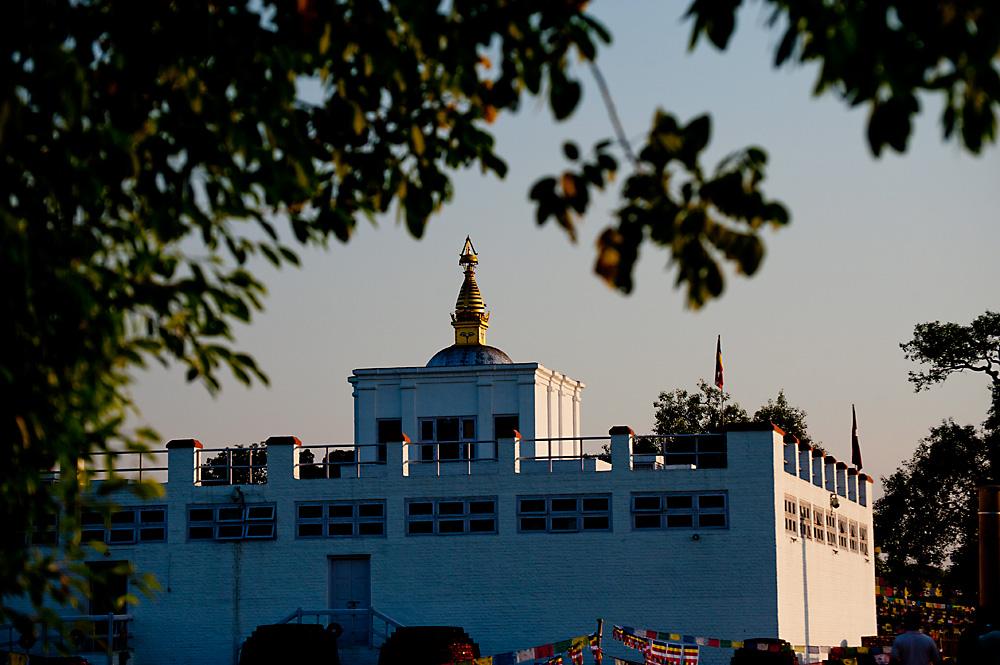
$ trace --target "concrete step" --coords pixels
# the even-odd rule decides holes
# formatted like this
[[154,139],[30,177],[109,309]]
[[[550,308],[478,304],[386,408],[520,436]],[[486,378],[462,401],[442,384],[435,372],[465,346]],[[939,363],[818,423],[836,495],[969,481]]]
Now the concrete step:
[[351,646],[353,647],[343,647],[339,648],[339,653],[341,665],[377,665],[379,652],[378,649],[373,649],[366,647]]

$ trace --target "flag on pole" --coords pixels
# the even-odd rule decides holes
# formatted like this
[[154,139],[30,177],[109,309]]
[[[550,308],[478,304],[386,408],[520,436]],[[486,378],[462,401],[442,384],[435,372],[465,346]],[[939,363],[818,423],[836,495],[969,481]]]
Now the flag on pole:
[[715,386],[721,390],[724,385],[724,372],[721,345],[721,333],[717,339],[717,346],[715,368]]
[[862,459],[859,441],[857,420],[855,407],[852,403],[852,463],[859,471],[862,467]]

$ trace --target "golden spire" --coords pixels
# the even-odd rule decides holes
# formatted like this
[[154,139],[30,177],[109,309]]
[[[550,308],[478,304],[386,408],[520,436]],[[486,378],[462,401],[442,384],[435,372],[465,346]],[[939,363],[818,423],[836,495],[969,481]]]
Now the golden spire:
[[486,345],[486,329],[488,328],[490,315],[486,310],[485,304],[475,278],[475,270],[478,263],[478,257],[469,237],[467,236],[458,264],[464,268],[464,280],[457,299],[455,311],[452,316],[452,325],[455,330],[455,345]]

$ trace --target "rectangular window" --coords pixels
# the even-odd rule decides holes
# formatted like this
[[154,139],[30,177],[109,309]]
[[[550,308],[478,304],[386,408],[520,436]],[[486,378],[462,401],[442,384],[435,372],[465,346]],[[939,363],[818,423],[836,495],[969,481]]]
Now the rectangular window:
[[45,512],[36,516],[31,527],[27,532],[23,531],[19,532],[18,538],[22,539],[27,544],[35,546],[40,546],[57,545],[59,541],[59,533],[58,533],[59,521],[58,514]]
[[822,544],[826,541],[825,530],[825,511],[817,506],[813,506],[813,532],[814,540],[818,543]]
[[94,511],[86,511],[81,516],[81,537],[84,542],[98,541],[108,545],[122,545],[149,542],[166,542],[166,506],[149,506],[117,510],[108,515]]
[[369,536],[385,536],[386,509],[384,500],[348,501],[330,501],[302,502],[296,504],[296,537],[301,538],[335,538]]
[[811,509],[811,505],[805,502],[800,502],[799,507],[799,514],[800,518],[799,522],[799,531],[801,536],[806,539],[812,539],[812,531],[811,526],[812,522]]
[[256,503],[242,506],[230,504],[188,506],[188,540],[236,541],[241,540],[275,539],[276,512],[274,504]]
[[692,493],[633,494],[631,498],[632,525],[634,530],[670,529],[675,528],[728,528],[728,495],[724,492],[698,492]]
[[784,522],[786,532],[794,535],[798,535],[798,516],[797,499],[789,495],[784,495]]
[[511,439],[515,437],[515,432],[519,430],[519,420],[518,415],[499,415],[494,417],[494,438],[498,440],[501,439]]
[[838,545],[840,549],[848,549],[849,545],[848,536],[848,521],[844,518],[837,518]]
[[826,540],[828,545],[835,548],[837,547],[837,516],[831,509],[826,516]]
[[611,531],[611,497],[608,493],[599,495],[586,495],[517,497],[519,532],[573,533],[583,531]]
[[849,547],[851,551],[856,553],[859,549],[858,540],[858,523],[852,519],[849,523]]
[[439,417],[419,420],[419,425],[422,443],[439,445],[421,445],[421,461],[435,461],[435,450],[437,450],[438,459],[444,461],[476,458],[475,442],[477,437],[476,417]]
[[377,421],[377,458],[378,462],[383,463],[387,461],[386,444],[395,443],[402,443],[403,437],[401,419],[381,419]]
[[405,505],[406,535],[489,534],[497,534],[496,497],[467,498],[407,499]]
[[861,554],[865,556],[869,556],[868,530],[866,526],[860,524],[859,529],[859,545]]

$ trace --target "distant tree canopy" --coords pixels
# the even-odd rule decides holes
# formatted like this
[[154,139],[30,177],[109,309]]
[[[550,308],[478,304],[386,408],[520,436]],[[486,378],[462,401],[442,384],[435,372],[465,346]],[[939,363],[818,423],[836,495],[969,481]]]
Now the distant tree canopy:
[[802,443],[811,444],[812,440],[808,432],[806,420],[806,413],[803,409],[795,407],[788,402],[782,388],[775,399],[770,399],[755,412],[752,421],[759,424],[773,424],[779,426],[786,434],[790,434],[798,438]]
[[750,423],[779,425],[787,434],[793,434],[806,444],[812,442],[807,430],[806,411],[789,404],[783,390],[779,390],[777,397],[769,400],[756,411],[753,418],[749,417],[745,409],[726,392],[699,379],[697,392],[690,392],[684,389],[677,389],[667,392],[661,392],[654,404],[654,432],[659,435],[676,434],[695,434],[721,431],[727,426]]
[[951,584],[971,595],[977,592],[977,486],[1000,479],[1000,314],[987,311],[968,325],[939,321],[916,324],[912,340],[900,345],[907,359],[921,363],[925,369],[909,372],[909,378],[917,391],[924,390],[958,372],[981,373],[989,379],[990,400],[983,426],[962,425],[946,420],[921,441],[912,457],[883,482],[883,495],[875,504],[875,540],[885,558],[885,570],[896,580],[921,580],[942,576]]
[[990,479],[992,472],[988,444],[982,431],[971,425],[961,426],[949,420],[931,429],[929,435],[921,441],[913,455],[888,477],[882,479],[883,495],[874,503],[875,541],[885,559],[883,565],[885,574],[895,581],[914,583],[942,577],[950,585],[975,598],[978,579],[978,521],[977,486]]
[[695,434],[722,431],[724,426],[748,422],[747,413],[728,393],[699,379],[697,391],[688,392],[687,390],[678,388],[668,392],[661,392],[654,404],[654,432],[659,435],[678,434]]
[[[357,224],[395,211],[414,237],[421,237],[431,216],[453,197],[452,174],[473,166],[502,177],[508,168],[496,153],[490,122],[539,96],[557,121],[570,117],[580,102],[582,68],[607,92],[597,61],[611,36],[579,0],[458,0],[448,3],[363,0],[206,0],[199,2],[149,2],[130,0],[36,0],[10,3],[0,24],[0,306],[10,324],[0,328],[0,447],[0,521],[13,533],[27,533],[59,512],[63,548],[57,557],[18,538],[3,539],[0,554],[0,620],[13,615],[6,598],[26,595],[37,608],[47,598],[66,603],[86,584],[74,563],[87,554],[77,539],[80,503],[95,500],[88,473],[63,474],[56,484],[42,482],[42,472],[86,466],[93,451],[140,449],[159,438],[151,430],[126,431],[132,371],[148,362],[177,363],[212,393],[220,389],[219,372],[228,370],[241,382],[267,379],[252,357],[233,347],[232,327],[261,309],[265,287],[247,265],[257,255],[278,266],[298,263],[297,249],[350,238]],[[618,209],[600,238],[594,271],[614,287],[629,293],[640,246],[648,243],[665,250],[690,306],[698,307],[723,293],[723,267],[752,276],[764,257],[761,229],[788,224],[788,210],[761,191],[767,157],[760,147],[737,148],[713,170],[701,163],[712,132],[708,115],[684,121],[658,109],[645,140],[631,147],[617,122],[611,97],[605,94],[617,141],[600,140],[585,158],[574,142],[563,146],[569,168],[538,180],[529,192],[539,224],[553,218],[571,236],[595,189],[608,187],[622,157],[629,162]],[[898,0],[846,4],[811,0],[764,0],[779,31],[774,63],[819,63],[816,92],[835,91],[849,106],[868,105],[868,144],[877,156],[885,147],[905,151],[921,92],[944,97],[943,134],[974,153],[995,140],[1000,36],[996,2],[920,3]],[[741,1],[694,0],[688,8],[692,47],[703,37],[722,50],[730,43]],[[320,99],[303,100],[296,85],[307,79],[319,83]],[[133,485],[138,492],[157,493],[157,485]]]

